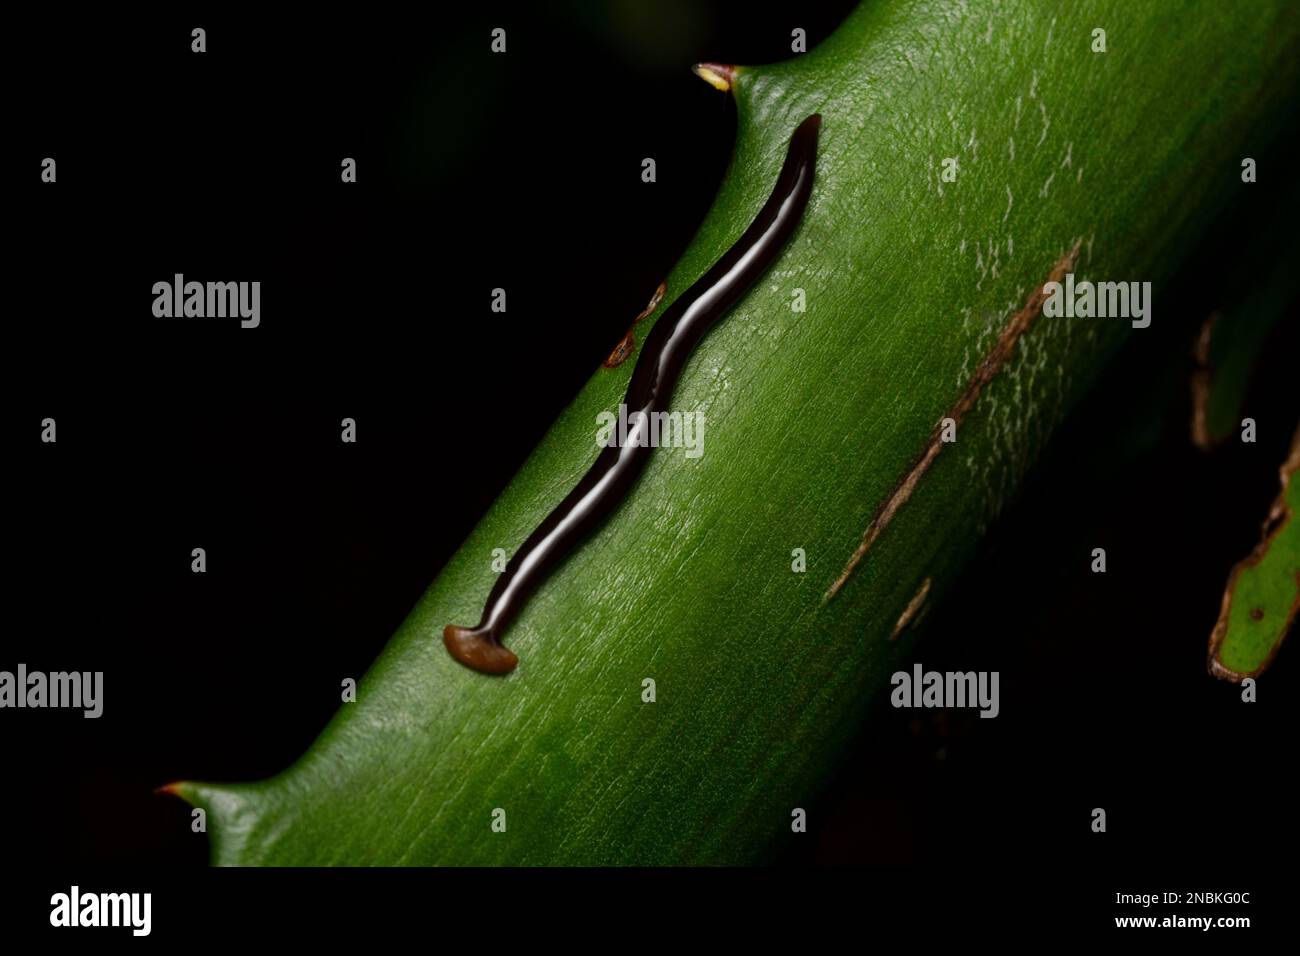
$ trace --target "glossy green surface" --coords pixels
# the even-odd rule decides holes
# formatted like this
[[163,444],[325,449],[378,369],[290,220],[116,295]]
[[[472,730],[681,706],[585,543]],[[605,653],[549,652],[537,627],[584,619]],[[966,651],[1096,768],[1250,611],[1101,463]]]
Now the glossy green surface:
[[[277,778],[249,785],[177,784],[177,791],[206,808],[216,864],[389,864],[724,863],[757,860],[790,830],[791,810],[811,801],[843,742],[907,650],[908,634],[888,640],[902,611],[927,577],[937,600],[1021,479],[1050,432],[1130,329],[1124,320],[1039,319],[836,599],[822,603],[879,505],[909,469],[1004,327],[1067,251],[1079,243],[1078,278],[1162,281],[1240,182],[1240,158],[1296,86],[1300,23],[1287,2],[1222,3],[869,0],[820,48],[786,63],[740,70],[734,88],[740,121],[734,160],[711,213],[668,280],[667,306],[737,238],[770,191],[792,129],[813,111],[824,116],[816,186],[805,221],[772,269],[704,341],[684,371],[673,406],[707,416],[702,458],[660,450],[623,508],[547,582],[505,638],[522,662],[507,678],[481,676],[452,661],[441,644],[444,624],[475,622],[492,580],[492,548],[514,549],[593,461],[598,413],[617,408],[634,363],[596,373],[438,578],[310,751]],[[1107,30],[1107,53],[1091,52],[1093,28]],[[431,467],[446,451],[431,447],[411,467]],[[958,159],[956,182],[940,179],[946,157]],[[642,703],[643,679],[656,680],[656,703]],[[807,571],[792,572],[794,548],[806,549]],[[493,809],[506,810],[506,832],[492,831]],[[806,312],[791,310],[796,288],[806,290]]]

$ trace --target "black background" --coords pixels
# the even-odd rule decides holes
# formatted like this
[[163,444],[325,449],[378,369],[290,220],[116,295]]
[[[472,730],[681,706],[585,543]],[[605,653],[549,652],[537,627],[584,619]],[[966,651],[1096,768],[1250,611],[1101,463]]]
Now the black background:
[[[693,61],[764,62],[788,56],[790,28],[807,28],[811,48],[853,5],[616,3],[510,8],[485,3],[419,12],[245,18],[216,13],[33,19],[11,38],[26,64],[6,173],[14,198],[6,348],[10,618],[0,668],[105,670],[105,717],[23,710],[4,713],[6,845],[52,874],[97,863],[203,866],[208,852],[181,802],[151,792],[169,779],[254,779],[280,771],[308,745],[338,705],[340,679],[359,676],[558,413],[606,355],[689,240],[719,185],[735,133],[733,104],[689,74]],[[1065,431],[961,588],[931,620],[917,656],[927,668],[1001,670],[1002,715],[896,713],[882,700],[811,818],[811,833],[775,853],[778,864],[914,863],[940,896],[997,872],[1022,882],[1098,873],[1095,884],[1181,890],[1183,874],[1228,889],[1262,880],[1294,845],[1287,781],[1296,668],[1284,651],[1251,707],[1204,672],[1204,648],[1229,567],[1254,546],[1299,409],[1295,314],[1275,336],[1245,411],[1260,422],[1260,441],[1204,456],[1186,442],[1186,348],[1198,322],[1259,267],[1238,253],[1286,195],[1267,174],[1242,194],[1184,275],[1156,304],[1159,334],[1139,335]],[[179,272],[197,279],[261,279],[263,325],[152,319],[150,286]],[[1146,433],[1133,425],[1157,383],[1174,395]],[[508,27],[509,54],[489,54],[488,32]],[[1089,551],[1107,547],[1109,574],[1088,573]],[[56,157],[58,185],[39,184],[39,161]],[[39,444],[39,421],[57,418],[58,444]],[[357,445],[337,440],[343,416],[358,420]],[[339,183],[342,157],[358,160],[358,184]],[[1108,809],[1108,834],[1089,832],[1092,807]],[[489,312],[490,290],[508,289],[508,314]],[[208,53],[189,52],[193,26],[207,28]],[[190,573],[191,548],[207,549],[208,573]],[[643,156],[656,157],[658,183],[639,181]]]

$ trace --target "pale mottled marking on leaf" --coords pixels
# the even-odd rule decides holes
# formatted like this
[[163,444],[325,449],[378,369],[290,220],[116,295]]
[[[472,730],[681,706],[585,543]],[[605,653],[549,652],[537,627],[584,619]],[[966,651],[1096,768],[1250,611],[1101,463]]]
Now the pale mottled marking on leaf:
[[1047,198],[1049,194],[1050,187],[1056,173],[1054,172],[1049,175],[1040,190],[1040,197]]
[[995,343],[978,367],[957,401],[934,427],[924,449],[912,467],[878,508],[866,529],[859,545],[840,574],[827,591],[823,600],[828,601],[840,591],[862,559],[899,510],[907,503],[919,482],[945,446],[941,439],[942,418],[953,418],[959,427],[980,396],[982,391],[1002,370],[1015,352],[1017,343],[1034,324],[1048,296],[1044,287],[1051,282],[1060,282],[1076,264],[1081,244],[1077,240],[1070,250],[1058,260],[1045,280],[1003,327]]
[[1043,125],[1042,131],[1038,142],[1036,148],[1041,146],[1046,140],[1051,124],[1045,104],[1040,99],[1039,104]]
[[912,623],[927,597],[931,587],[932,579],[927,577],[913,596],[899,618],[888,640],[895,641],[900,633]]
[[1067,147],[1061,164],[1061,168],[1070,168],[1072,165],[1072,151],[1073,143],[1071,141],[1067,143]]

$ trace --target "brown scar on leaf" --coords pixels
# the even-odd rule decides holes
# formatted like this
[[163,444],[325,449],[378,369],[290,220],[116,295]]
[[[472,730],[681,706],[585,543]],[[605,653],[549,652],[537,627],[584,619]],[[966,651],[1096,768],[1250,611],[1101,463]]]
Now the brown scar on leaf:
[[932,584],[932,579],[927,577],[910,601],[897,622],[889,639],[892,641],[896,640],[900,633],[917,619],[917,614],[926,600]]
[[622,364],[635,348],[635,328],[638,323],[653,313],[661,301],[666,291],[666,282],[661,282],[652,296],[648,304],[634,320],[623,337],[603,363],[603,368],[614,368]]
[[1193,357],[1195,364],[1191,378],[1192,403],[1191,438],[1194,445],[1203,452],[1211,450],[1215,442],[1209,431],[1207,418],[1213,374],[1210,358],[1213,331],[1220,315],[1217,311],[1210,314],[1202,326],[1193,348]]
[[840,591],[868,551],[896,514],[909,500],[917,485],[942,450],[943,419],[951,418],[958,426],[974,406],[982,391],[1001,371],[1013,355],[1017,342],[1033,326],[1049,296],[1045,289],[1048,283],[1061,281],[1077,261],[1082,242],[1077,243],[1056,262],[1046,279],[1028,298],[1023,308],[1014,314],[1003,328],[995,344],[984,358],[954,405],[940,419],[931,433],[925,448],[908,472],[879,507],[865,530],[862,540],[838,578],[834,581],[822,600],[829,601]]
[[[1220,612],[1210,638],[1207,659],[1207,669],[1213,677],[1238,683],[1248,678],[1257,677],[1271,665],[1300,611],[1300,594],[1289,610],[1282,636],[1273,646],[1268,656],[1259,666],[1249,673],[1238,672],[1225,666],[1217,657],[1228,629],[1230,609],[1239,575],[1260,562],[1268,552],[1274,539],[1294,516],[1286,500],[1289,484],[1300,467],[1300,428],[1297,428],[1286,460],[1279,470],[1281,489],[1273,503],[1263,525],[1261,540],[1248,556],[1234,566],[1230,573],[1221,603]],[[1300,572],[1296,572],[1297,585],[1300,586]]]

